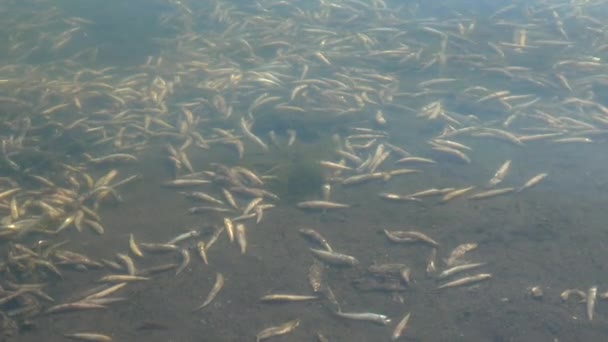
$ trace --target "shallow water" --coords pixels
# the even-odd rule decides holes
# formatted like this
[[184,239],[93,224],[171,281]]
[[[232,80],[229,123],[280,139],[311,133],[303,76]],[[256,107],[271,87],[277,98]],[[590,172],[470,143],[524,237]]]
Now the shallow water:
[[[64,248],[98,260],[129,252],[129,233],[139,242],[164,242],[193,228],[202,236],[179,244],[190,250],[192,261],[179,276],[172,270],[154,275],[149,281],[130,284],[117,295],[128,299],[103,309],[18,317],[19,333],[0,329],[0,341],[62,341],[65,334],[86,331],[107,334],[117,341],[252,341],[262,329],[299,318],[301,326],[276,341],[311,341],[319,331],[331,341],[389,341],[394,326],[408,311],[412,315],[403,341],[604,341],[608,305],[598,297],[593,320],[589,320],[585,303],[559,298],[564,289],[606,289],[605,267],[608,184],[606,142],[608,122],[603,91],[608,69],[603,57],[607,40],[598,21],[608,7],[602,2],[546,2],[500,4],[478,1],[409,3],[372,1],[299,2],[177,1],[134,2],[106,5],[38,0],[0,5],[3,22],[0,82],[1,192],[19,186],[17,194],[0,200],[4,232],[21,219],[41,215],[32,203],[51,200],[51,192],[69,188],[77,199],[90,190],[86,174],[94,181],[116,168],[120,176],[141,175],[139,180],[115,187],[122,201],[102,200],[97,211],[106,233],[101,235],[69,228],[57,235],[48,235],[74,210],[69,203],[64,216],[41,232],[0,239],[2,286],[10,289],[15,243],[35,248],[37,240],[68,241]],[[259,224],[246,220],[248,246],[245,254],[223,234],[208,251],[209,265],[204,265],[194,250],[199,239],[207,241],[225,217],[237,217],[239,212],[190,215],[187,209],[198,204],[184,197],[179,191],[203,191],[221,198],[222,180],[216,177],[212,184],[181,189],[165,188],[164,183],[188,172],[172,168],[167,145],[183,149],[196,171],[217,171],[216,164],[247,167],[259,175],[279,177],[265,180],[264,188],[280,195]],[[343,312],[379,312],[393,319],[388,326],[337,318],[326,299],[299,303],[261,303],[259,298],[270,293],[312,294],[307,273],[312,262],[311,245],[297,230],[303,227],[315,228],[337,251],[357,257],[361,264],[351,269],[326,265],[324,283],[331,287]],[[396,244],[385,238],[384,230],[419,230],[439,243],[436,263],[440,272],[451,250],[462,243],[475,242],[480,247],[466,254],[466,261],[487,263],[480,269],[463,274],[492,273],[492,279],[468,286],[438,290],[439,280],[425,271],[431,248],[423,243]],[[346,165],[363,170],[335,174],[318,168],[318,160],[340,161],[334,150],[369,143],[352,149],[363,161],[388,143],[404,148],[413,155],[435,159],[437,164],[396,165],[395,152],[377,169],[382,172],[410,166],[422,172],[347,186],[338,178],[372,171],[348,161]],[[499,187],[519,187],[539,172],[549,174],[540,184],[520,192],[478,201],[460,197],[443,204],[435,197],[395,203],[378,197],[379,193],[409,194],[426,189],[475,186],[479,193],[505,160],[512,160],[511,169]],[[62,280],[41,271],[20,283],[43,282],[54,303],[38,300],[43,310],[56,304],[77,301],[110,269],[81,271],[61,265]],[[592,142],[527,141],[520,146],[499,137],[466,133],[448,138],[470,147],[470,164],[431,149],[430,140],[464,127],[499,128],[519,136],[557,132],[562,139],[588,137]],[[400,262],[411,268],[412,284],[403,291],[367,291],[358,285],[369,280],[368,265]],[[348,209],[313,211],[297,209],[296,202],[321,198],[321,182],[332,183],[331,201],[350,204]],[[149,254],[134,260],[138,269],[181,261],[179,253]],[[126,152],[138,157],[135,163],[94,164],[85,153],[97,156]],[[191,313],[207,296],[219,271],[226,284],[209,307]],[[241,118],[252,121],[251,131],[271,147],[265,152],[239,126]],[[348,139],[357,127],[385,132],[376,139]],[[240,160],[224,134],[244,144],[245,156]],[[439,118],[431,118],[428,105],[437,102],[442,107]],[[425,87],[419,83],[439,78],[456,80]],[[529,295],[533,285],[544,289],[541,299]],[[21,305],[11,301],[0,305],[2,313]],[[44,186],[32,176],[43,176],[58,185]],[[271,145],[269,131],[276,131],[281,146]],[[298,134],[293,146],[286,146],[290,129]],[[505,89],[510,92],[488,100],[483,97]],[[378,110],[384,114],[386,126],[374,118]],[[249,200],[236,196],[241,210]],[[255,106],[269,97],[269,104]]]
[[[552,180],[529,192],[477,202],[462,200],[447,205],[387,203],[367,196],[379,185],[371,184],[337,193],[336,200],[348,199],[354,208],[339,212],[312,214],[282,205],[271,211],[262,223],[251,227],[247,255],[239,255],[237,248],[223,239],[209,252],[210,266],[204,266],[197,260],[182,274],[176,277],[170,272],[155,276],[152,281],[131,286],[123,293],[130,301],[114,305],[104,312],[70,313],[38,318],[36,330],[22,335],[19,340],[39,340],[51,332],[58,335],[70,330],[91,329],[112,333],[116,340],[147,341],[223,341],[250,340],[253,334],[272,323],[300,317],[302,324],[287,340],[311,340],[314,332],[320,331],[333,340],[377,341],[390,332],[387,328],[366,323],[344,321],[334,317],[321,302],[274,304],[260,304],[258,298],[270,292],[309,293],[306,273],[312,258],[296,228],[302,226],[315,227],[337,249],[357,256],[364,265],[387,262],[402,262],[412,266],[413,288],[401,293],[405,303],[395,302],[389,292],[358,292],[350,283],[364,272],[361,268],[329,270],[329,281],[345,310],[382,312],[396,319],[406,312],[413,312],[407,339],[417,340],[510,341],[559,339],[563,341],[598,340],[606,333],[602,326],[605,304],[597,307],[597,319],[590,323],[585,318],[584,305],[560,300],[559,293],[566,288],[580,288],[605,282],[603,259],[605,250],[604,214],[596,209],[601,206],[603,194],[596,186],[606,181],[597,162],[580,158],[565,171],[563,158],[549,158],[531,150],[519,160],[536,160],[520,169],[537,167],[550,172]],[[108,233],[101,237],[82,234],[71,239],[71,247],[94,258],[109,257],[116,251],[125,251],[128,231],[143,241],[165,241],[191,226],[208,226],[211,220],[183,214],[188,204],[173,191],[153,186],[167,177],[152,156],[141,171],[145,178],[123,190],[125,203],[102,211]],[[485,261],[496,279],[469,289],[436,291],[436,281],[423,275],[430,248],[421,245],[405,246],[388,242],[380,229],[400,229],[417,227],[441,243],[439,256],[462,242],[475,241],[481,246],[469,256],[474,261]],[[59,302],[89,287],[103,272],[72,273],[51,292]],[[203,311],[192,314],[190,310],[206,296],[215,278],[215,272],[220,272],[226,277],[226,286],[214,303]],[[390,189],[413,190],[416,182],[441,183],[442,175],[426,175],[384,187]],[[527,295],[527,287],[541,285],[545,290],[545,298],[536,301]],[[167,330],[137,331],[144,322],[157,322]],[[170,255],[143,259],[140,266],[153,265],[156,260],[178,261]],[[588,173],[593,182],[569,178],[573,172]],[[464,170],[459,175],[463,182],[472,181],[475,177]]]

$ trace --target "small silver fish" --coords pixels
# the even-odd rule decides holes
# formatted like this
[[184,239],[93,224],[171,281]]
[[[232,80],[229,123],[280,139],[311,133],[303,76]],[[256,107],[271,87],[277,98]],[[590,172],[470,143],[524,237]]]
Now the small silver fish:
[[356,258],[352,256],[331,251],[328,251],[310,248],[311,251],[320,259],[325,262],[335,265],[350,266],[354,266],[359,264],[359,262]]
[[348,319],[355,320],[368,321],[383,325],[387,325],[392,321],[386,315],[364,312],[366,313],[347,313],[340,311],[336,311],[335,314],[340,317]]

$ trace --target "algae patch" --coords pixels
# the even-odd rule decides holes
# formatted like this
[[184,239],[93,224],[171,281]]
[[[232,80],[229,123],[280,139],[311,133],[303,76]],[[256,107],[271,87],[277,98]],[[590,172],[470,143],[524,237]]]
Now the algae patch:
[[278,154],[279,158],[271,173],[277,177],[274,182],[270,185],[272,190],[283,199],[292,202],[318,197],[320,193],[320,189],[324,181],[324,169],[320,166],[319,161],[328,158],[334,149],[333,142],[329,139],[312,145],[306,144],[302,144],[284,149]]

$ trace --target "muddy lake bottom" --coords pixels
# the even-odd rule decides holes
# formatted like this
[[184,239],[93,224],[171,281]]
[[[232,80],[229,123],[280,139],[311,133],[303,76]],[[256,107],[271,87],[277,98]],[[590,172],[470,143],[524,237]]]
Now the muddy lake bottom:
[[[608,289],[605,259],[608,255],[605,205],[608,176],[602,167],[607,162],[591,151],[565,159],[571,152],[546,153],[546,149],[527,149],[527,160],[512,177],[522,181],[541,171],[551,175],[546,182],[524,192],[478,201],[461,198],[443,205],[431,198],[421,203],[392,203],[378,198],[377,193],[384,191],[407,193],[422,189],[420,184],[446,184],[445,173],[460,169],[447,183],[465,185],[479,176],[464,166],[445,163],[441,169],[389,181],[350,187],[336,186],[332,200],[350,203],[352,208],[321,213],[298,210],[293,203],[277,202],[277,207],[267,211],[261,223],[247,222],[248,249],[244,255],[223,234],[208,253],[209,265],[204,265],[194,252],[189,268],[177,276],[171,271],[158,274],[148,281],[129,285],[118,294],[129,300],[109,305],[110,309],[45,315],[35,318],[35,327],[15,337],[19,341],[63,341],[65,333],[89,331],[111,335],[117,341],[253,341],[260,330],[294,319],[301,319],[301,325],[291,334],[272,339],[278,341],[314,341],[318,331],[333,341],[388,341],[395,324],[409,311],[412,315],[404,341],[600,341],[608,334],[608,303],[598,299],[594,321],[587,320],[585,304],[573,299],[564,303],[559,296],[564,289],[578,288],[584,291],[596,284],[601,292]],[[201,228],[205,237],[221,222],[221,214],[189,215],[186,210],[193,204],[176,191],[159,185],[170,177],[159,158],[153,157],[120,174],[141,173],[144,179],[122,189],[123,203],[103,205],[100,212],[107,234],[69,232],[67,248],[94,258],[112,259],[116,252],[128,252],[128,235],[133,232],[138,242],[164,242],[193,227]],[[271,293],[312,294],[306,273],[313,260],[309,248],[313,246],[298,233],[298,228],[307,226],[319,231],[337,251],[356,256],[362,264],[354,268],[326,267],[326,279],[345,312],[376,312],[389,316],[393,322],[386,327],[367,322],[344,320],[333,315],[322,301],[270,304],[260,302],[259,297]],[[493,279],[471,286],[437,291],[438,281],[425,274],[426,261],[432,249],[422,244],[394,244],[385,238],[382,229],[397,230],[418,229],[441,243],[436,257],[439,270],[450,251],[463,242],[477,242],[480,248],[467,254],[467,261],[488,263],[476,273],[492,273]],[[411,266],[413,283],[408,290],[396,293],[358,290],[352,282],[366,275],[366,268],[375,263],[403,263]],[[51,283],[47,291],[59,304],[79,298],[79,294],[97,285],[95,281],[109,272],[102,270],[79,271],[65,270],[64,280]],[[196,313],[190,312],[204,300],[214,283],[217,271],[225,276],[225,286],[211,305]],[[149,255],[136,261],[138,269],[181,260],[179,254]],[[528,292],[531,286],[541,286],[545,293],[541,299],[532,299]]]

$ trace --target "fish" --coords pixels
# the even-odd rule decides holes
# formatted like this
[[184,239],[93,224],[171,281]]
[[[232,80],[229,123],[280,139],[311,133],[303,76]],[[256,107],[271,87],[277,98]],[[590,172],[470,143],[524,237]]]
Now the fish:
[[262,197],[269,198],[275,200],[279,200],[279,197],[277,195],[270,192],[266,190],[257,188],[240,186],[236,186],[234,187],[230,187],[229,190],[233,192],[239,193],[245,195],[255,197]]
[[368,271],[372,274],[382,276],[398,274],[403,270],[407,268],[406,264],[396,263],[388,263],[386,264],[373,264],[368,267]]
[[311,252],[321,260],[328,263],[333,265],[350,266],[355,266],[359,264],[359,261],[354,257],[349,255],[338,253],[333,251],[329,251],[321,250],[310,248]]
[[165,186],[172,187],[187,187],[203,185],[209,184],[212,182],[208,180],[198,179],[176,179],[174,180],[168,181],[164,183]]
[[[257,211],[257,209],[255,212],[241,215],[240,216],[232,217],[232,222],[237,222],[244,221],[250,219],[259,217]],[[256,209],[258,208],[257,206]],[[258,221],[257,223],[259,223]]]
[[234,240],[235,233],[234,232],[234,225],[231,219],[229,218],[224,218],[223,221],[224,227],[226,231],[230,242],[233,242]]
[[[347,151],[339,150],[337,150],[336,153],[337,154],[341,157],[342,157],[358,165],[359,165],[364,162],[363,161],[361,158],[354,154]],[[0,198],[1,200],[1,196]]]
[[221,234],[225,229],[223,226],[218,226],[220,227],[215,227],[213,234],[209,237],[209,239],[206,243],[206,250],[209,250],[212,246],[218,239]]
[[443,279],[451,276],[458,273],[462,272],[479,267],[483,266],[487,263],[471,263],[469,264],[465,264],[454,266],[448,269],[443,270],[440,274],[437,275],[437,279]]
[[239,207],[230,191],[224,188],[222,188],[222,192],[224,196],[224,197],[230,206],[237,210],[239,210]]
[[117,253],[116,255],[119,260],[122,261],[126,269],[128,274],[134,276],[137,272],[133,261],[132,258],[125,254],[121,253]]
[[597,286],[593,286],[591,287],[590,287],[587,293],[586,300],[587,318],[588,316],[589,321],[592,321],[594,316],[598,288]]
[[188,209],[188,213],[193,214],[212,212],[221,212],[219,213],[229,212],[233,211],[233,209],[227,208],[208,206],[199,206],[197,207],[193,207]]
[[457,197],[459,197],[470,191],[476,187],[474,186],[470,186],[470,187],[454,190],[446,194],[442,197],[440,201],[441,203],[445,203]]
[[301,228],[300,227],[299,232],[303,235],[314,241],[331,253],[332,249],[327,240],[316,231],[314,229],[308,228]]
[[438,163],[434,160],[426,158],[420,157],[413,157],[410,156],[399,159],[395,163],[399,164],[404,163],[422,163],[434,164]]
[[274,336],[284,335],[292,332],[296,328],[300,325],[300,319],[295,319],[274,327],[271,327],[264,329],[257,334],[256,335],[256,342],[259,342]]
[[383,180],[387,181],[391,179],[392,177],[400,175],[412,174],[421,172],[421,170],[405,168],[402,168],[398,169],[394,169],[383,174]]
[[124,282],[126,283],[119,283],[115,285],[106,288],[102,290],[95,293],[89,295],[84,298],[83,301],[87,301],[91,300],[105,297],[121,289],[127,285],[128,283]]
[[141,251],[139,247],[136,243],[133,234],[130,234],[129,237],[129,247],[132,254],[139,257],[143,257],[144,256],[142,251]]
[[498,138],[502,140],[505,140],[519,146],[523,146],[524,144],[518,137],[511,133],[503,130],[491,128],[484,128],[482,131],[483,136],[488,136]]
[[95,221],[87,219],[85,219],[82,221],[96,233],[99,235],[103,235],[105,231],[105,230],[102,225]]
[[208,202],[212,204],[223,205],[224,205],[224,202],[214,197],[203,192],[197,191],[193,192],[179,192],[189,198]]
[[445,262],[448,267],[454,266],[462,262],[461,258],[465,255],[464,254],[477,248],[479,244],[475,243],[466,243],[458,245],[451,253]]
[[539,183],[549,175],[546,173],[539,173],[530,179],[523,185],[516,190],[518,193],[526,189],[527,189],[531,188]]
[[329,201],[331,196],[331,185],[328,183],[322,185],[322,196],[324,201]]
[[385,229],[383,231],[390,241],[401,243],[399,242],[413,242],[417,241],[424,242],[431,245],[436,248],[440,244],[425,234],[415,231],[389,231]]
[[346,313],[339,310],[334,313],[339,317],[354,320],[368,321],[382,325],[388,325],[392,320],[385,315],[374,313],[365,312],[361,313]]
[[263,198],[261,197],[256,197],[250,201],[243,211],[243,215],[247,215],[248,214],[257,206],[263,201]]
[[104,342],[108,342],[114,340],[110,336],[98,333],[88,332],[82,332],[78,333],[74,333],[64,334],[64,337],[75,340],[83,341]]
[[462,149],[470,151],[472,151],[472,148],[463,144],[454,141],[442,139],[435,139],[430,142],[441,145],[443,145],[454,148]]
[[586,301],[587,295],[587,293],[578,289],[566,289],[568,290],[564,290],[560,295],[560,297],[563,301],[567,301],[572,293],[578,295],[582,301]]
[[326,201],[316,201],[312,200],[314,201],[307,201],[299,202],[297,205],[298,208],[309,209],[330,209],[347,208],[351,207],[349,206],[351,205],[334,202]]
[[426,197],[440,195],[444,195],[452,191],[457,190],[454,188],[443,188],[445,189],[429,188],[431,189],[423,190],[419,191],[409,195],[406,196],[415,198],[419,197]]
[[410,195],[400,195],[392,193],[388,193],[384,192],[383,193],[379,193],[378,196],[383,199],[394,201],[406,201],[419,202],[423,202],[420,199]]
[[208,260],[206,250],[205,242],[202,240],[197,243],[197,250],[200,257],[207,266],[208,264]]
[[348,171],[352,170],[352,168],[345,165],[339,163],[335,163],[330,161],[320,161],[319,164],[323,167],[331,170],[335,170]]
[[436,268],[436,262],[437,248],[433,248],[427,260],[427,264],[425,270],[427,276],[435,273],[437,269]]
[[305,295],[283,294],[269,294],[271,295],[266,295],[260,298],[260,301],[265,302],[284,302],[303,301],[316,300],[320,298],[318,296],[310,295]]
[[559,143],[592,143],[593,141],[592,139],[585,137],[571,137],[567,138],[563,138],[557,139],[552,140],[552,142]]
[[384,179],[387,177],[387,174],[383,172],[376,172],[372,173],[369,173],[357,175],[346,178],[342,181],[342,185],[352,185],[361,183],[366,182],[371,180]]
[[236,240],[241,252],[241,254],[245,254],[247,247],[246,231],[246,227],[242,224],[238,223],[235,228]]
[[309,283],[314,293],[318,293],[322,290],[323,282],[324,265],[319,261],[315,259],[310,267],[309,266],[308,277]]
[[382,111],[378,109],[374,117],[376,124],[380,126],[385,126],[387,123],[387,121]]
[[89,310],[103,309],[107,309],[107,306],[99,304],[92,303],[87,301],[79,301],[81,302],[76,302],[56,305],[47,309],[45,312],[47,314],[52,314],[72,311]]
[[189,264],[191,259],[190,256],[190,254],[186,248],[184,248],[180,250],[180,253],[182,257],[182,261],[180,265],[177,269],[175,273],[176,276],[182,272]]
[[113,163],[120,162],[129,162],[136,161],[139,159],[135,156],[130,154],[122,153],[117,153],[103,156],[99,157],[93,157],[85,153],[85,156],[88,160],[88,162],[95,164]]
[[441,145],[437,145],[437,146],[432,148],[433,151],[441,152],[455,157],[459,159],[467,164],[471,164],[471,160],[469,156],[463,152],[454,148],[449,147]]
[[140,247],[144,249],[146,251],[154,253],[162,253],[171,252],[179,250],[179,246],[172,244],[149,243],[139,243]]
[[510,91],[504,90],[502,91],[498,91],[487,95],[477,100],[476,102],[479,103],[492,99],[493,99],[506,96],[506,95],[510,94]]
[[321,333],[319,332],[318,331],[316,335],[317,339],[317,342],[330,342],[330,340]]
[[242,175],[248,182],[248,184],[250,184],[254,186],[263,186],[264,184],[263,180],[257,175],[252,171],[248,169],[243,167],[238,166],[233,168],[233,171],[240,175]]
[[147,277],[146,277],[131,275],[108,275],[99,279],[98,282],[117,283],[125,282],[129,282],[146,281],[151,279]]
[[407,328],[411,313],[407,313],[400,321],[395,327],[391,336],[391,341],[395,341],[401,337],[402,337],[405,332]]
[[195,230],[191,230],[189,231],[179,235],[172,239],[167,242],[166,245],[173,245],[183,241],[194,237],[198,237],[200,235],[200,231]]
[[439,289],[455,287],[467,285],[478,282],[486,280],[492,278],[492,275],[487,273],[481,273],[483,274],[479,274],[458,279],[441,285],[436,288]]
[[487,185],[487,187],[493,187],[502,182],[509,170],[511,164],[511,160],[508,160],[503,163],[495,173],[493,177],[490,180]]
[[244,136],[250,140],[252,142],[260,147],[265,151],[269,151],[268,145],[261,140],[261,139],[251,132],[249,126],[244,117],[241,117],[240,124],[241,131],[242,131]]
[[394,153],[395,153],[400,156],[399,157],[403,158],[410,157],[411,155],[411,153],[410,153],[404,149],[398,146],[385,142],[385,144],[384,145]]
[[211,290],[203,303],[199,306],[192,310],[192,312],[195,312],[200,310],[204,308],[210,304],[216,297],[223,287],[224,285],[224,278],[222,274],[218,272],[216,274],[216,279],[214,284]]
[[507,187],[509,188],[494,189],[482,192],[469,196],[468,199],[472,200],[476,200],[489,198],[498,196],[510,193],[515,191],[516,189],[512,187]]

